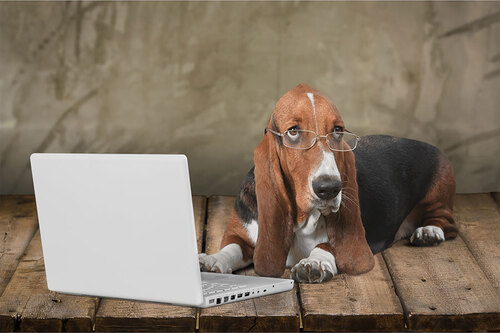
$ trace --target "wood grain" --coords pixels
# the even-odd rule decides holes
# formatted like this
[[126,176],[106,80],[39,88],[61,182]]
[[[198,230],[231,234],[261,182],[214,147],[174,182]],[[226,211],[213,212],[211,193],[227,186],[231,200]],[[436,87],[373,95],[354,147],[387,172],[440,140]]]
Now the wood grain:
[[[380,255],[376,255],[376,266],[372,272],[358,276],[339,275],[334,281],[319,285],[300,285],[304,331],[385,330],[404,330],[401,308],[391,287],[391,274],[405,313],[408,330],[500,330],[500,306],[499,299],[500,263],[499,244],[500,207],[495,203],[495,196],[489,194],[457,195],[455,214],[461,236],[453,241],[448,241],[436,247],[423,248],[407,246],[407,241],[399,242],[383,253],[388,271]],[[0,331],[91,331],[94,320],[96,331],[179,331],[196,329],[196,309],[155,303],[103,299],[96,312],[97,299],[92,297],[75,296],[52,293],[47,290],[34,201],[33,196],[0,196],[0,294]],[[298,302],[295,291],[283,293],[201,310],[199,326],[201,331],[298,331],[300,319]],[[204,230],[206,234],[206,252],[211,253],[218,251],[221,238],[234,202],[234,197],[212,196],[208,204],[205,197],[194,197],[198,249],[202,251]],[[255,274],[251,267],[238,273],[251,275]],[[205,229],[205,216],[207,209],[209,219]]]
[[[195,308],[148,302],[143,302],[123,300],[103,298],[97,311],[95,327],[96,331],[194,331],[196,326],[196,321],[197,309]],[[198,247],[198,251],[201,251],[203,244],[203,236],[205,225],[206,207],[207,201],[206,197],[200,196],[193,196],[193,204]]]
[[430,247],[416,247],[408,245],[408,240],[402,240],[383,252],[390,273],[404,309],[408,328],[410,330],[441,331],[496,330],[500,329],[500,298],[466,246],[461,237],[447,241],[438,246]]
[[466,195],[456,195],[454,214],[462,237],[468,248],[487,277],[490,281],[500,297],[500,211],[497,204],[489,194],[470,194]]
[[[228,304],[206,309],[201,309],[199,327],[201,331],[299,331],[300,327],[299,306],[296,294],[296,289],[287,292]],[[220,244],[229,216],[234,205],[235,197],[211,196],[208,203],[208,210],[206,240],[206,253],[211,254],[216,253],[219,249]],[[252,267],[237,272],[237,274],[256,275]],[[289,277],[289,272],[285,272],[284,277]]]
[[375,259],[375,265],[373,270],[365,274],[355,276],[343,274],[338,275],[331,281],[321,284],[309,284],[301,283],[299,287],[305,331],[403,331],[405,326],[403,311],[399,300],[396,294],[386,266],[381,254],[376,254]]
[[60,331],[64,329],[70,331],[91,331],[96,307],[97,298],[90,297],[66,295],[50,292],[47,288],[40,236],[38,230],[30,243],[13,276],[0,299],[0,330],[12,331],[16,325],[19,331]]
[[19,261],[36,231],[38,226],[35,202],[33,195],[21,195],[9,196],[1,195],[0,198],[0,296],[2,294],[15,271],[18,265]]

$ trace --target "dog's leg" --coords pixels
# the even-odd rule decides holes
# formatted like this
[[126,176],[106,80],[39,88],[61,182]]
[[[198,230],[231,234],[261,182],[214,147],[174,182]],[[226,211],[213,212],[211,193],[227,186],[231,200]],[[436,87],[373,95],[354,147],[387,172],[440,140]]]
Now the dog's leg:
[[[219,252],[212,255],[208,255],[204,253],[199,254],[200,269],[203,271],[208,271],[229,274],[237,270],[245,267],[252,263],[253,252],[255,244],[252,239],[254,235],[249,235],[249,230],[245,226],[234,209],[233,210],[228,221],[228,225],[223,236]],[[256,229],[252,232],[257,233]]]
[[414,208],[419,212],[421,224],[413,233],[410,238],[410,244],[418,246],[428,246],[437,245],[446,239],[455,238],[458,232],[452,213],[456,187],[452,168],[448,161],[443,159],[441,165],[427,196]]
[[239,244],[231,243],[222,248],[220,251],[212,255],[208,255],[204,253],[199,254],[200,269],[203,271],[207,271],[230,274],[234,271],[246,267],[252,262],[243,260],[243,253]]
[[317,283],[325,282],[331,280],[338,272],[332,250],[328,242],[319,244],[313,249],[308,257],[301,260],[291,269],[291,278],[298,282]]

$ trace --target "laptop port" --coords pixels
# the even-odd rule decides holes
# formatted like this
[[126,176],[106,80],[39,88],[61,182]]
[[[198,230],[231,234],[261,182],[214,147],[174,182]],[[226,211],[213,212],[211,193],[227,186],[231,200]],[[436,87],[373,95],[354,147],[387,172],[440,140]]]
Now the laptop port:
[[242,296],[241,292],[240,294],[237,295],[238,298],[241,298]]
[[231,300],[234,300],[236,295],[232,295],[231,298]]
[[215,300],[214,299],[210,299],[209,302],[209,304],[213,304]]
[[217,304],[221,304],[221,298],[217,298]]
[[250,292],[247,292],[243,295],[248,296],[250,295]]
[[227,296],[224,297],[224,302],[227,302],[229,299],[229,297]]

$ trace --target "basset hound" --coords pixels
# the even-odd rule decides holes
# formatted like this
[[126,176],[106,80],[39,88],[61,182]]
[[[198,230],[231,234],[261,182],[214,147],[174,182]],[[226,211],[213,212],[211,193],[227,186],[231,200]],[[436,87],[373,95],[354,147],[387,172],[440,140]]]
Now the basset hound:
[[358,274],[370,271],[374,265],[374,254],[387,248],[396,240],[407,238],[412,245],[422,246],[435,245],[457,236],[457,229],[452,214],[455,191],[454,173],[449,162],[437,148],[419,141],[383,135],[371,135],[360,138],[348,131],[335,105],[324,94],[302,83],[279,99],[265,129],[264,138],[254,151],[254,165],[245,178],[231,214],[218,253],[211,255],[199,254],[200,270],[229,273],[247,266],[253,262],[255,270],[259,275],[281,277],[286,267],[291,267],[291,276],[295,281],[316,283],[329,280],[338,273]]

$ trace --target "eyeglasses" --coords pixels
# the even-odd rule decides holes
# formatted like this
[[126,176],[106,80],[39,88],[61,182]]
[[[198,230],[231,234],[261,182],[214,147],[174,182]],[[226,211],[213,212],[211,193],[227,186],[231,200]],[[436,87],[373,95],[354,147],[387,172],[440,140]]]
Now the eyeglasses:
[[[273,134],[281,137],[284,146],[295,149],[310,149],[317,142],[318,138],[325,138],[328,146],[332,151],[343,152],[354,150],[357,146],[360,137],[353,133],[347,130],[340,132],[332,132],[325,135],[320,135],[315,132],[307,130],[290,129],[282,133],[277,132],[266,127],[265,133],[270,132]],[[347,145],[343,144],[343,138]]]

